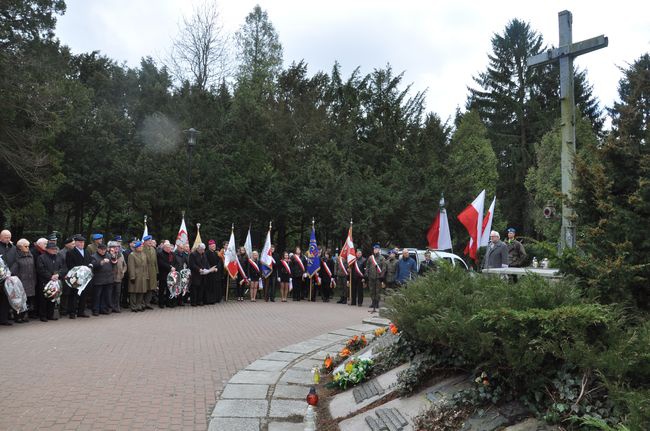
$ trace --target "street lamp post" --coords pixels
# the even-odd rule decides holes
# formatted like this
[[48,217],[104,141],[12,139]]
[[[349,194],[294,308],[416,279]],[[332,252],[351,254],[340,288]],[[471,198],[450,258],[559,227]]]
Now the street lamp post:
[[186,202],[186,214],[190,213],[189,212],[190,201],[191,191],[190,189],[191,185],[191,166],[192,152],[197,142],[197,137],[200,132],[193,128],[184,131],[187,135],[188,166],[188,177],[187,181]]

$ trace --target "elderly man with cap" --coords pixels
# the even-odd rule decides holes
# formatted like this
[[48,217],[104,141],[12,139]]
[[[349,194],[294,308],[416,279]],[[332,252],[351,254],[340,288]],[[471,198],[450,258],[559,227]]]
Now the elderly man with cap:
[[148,235],[143,238],[143,252],[146,256],[149,279],[148,280],[148,287],[144,297],[144,303],[145,309],[153,309],[150,304],[154,294],[158,289],[158,283],[157,279],[158,275],[158,264],[156,247],[152,235]]
[[126,261],[122,253],[121,244],[117,241],[113,240],[108,242],[108,248],[107,255],[113,266],[113,277],[111,286],[108,288],[109,294],[108,293],[109,306],[112,312],[117,313],[121,313],[121,308],[120,301],[122,281],[125,275],[127,267]]
[[510,267],[520,267],[524,266],[526,262],[527,256],[524,246],[515,238],[516,234],[516,230],[512,227],[507,229],[507,238],[505,242],[508,248],[509,264]]
[[146,255],[143,250],[143,244],[140,240],[133,243],[134,251],[128,255],[128,266],[129,286],[128,290],[130,307],[132,312],[145,311],[144,296],[149,288],[149,268]]
[[500,240],[500,234],[496,231],[490,231],[490,241],[487,247],[486,253],[484,257],[482,268],[484,269],[495,268],[504,268],[508,267],[508,249],[505,243]]
[[[85,244],[85,238],[80,234],[74,236],[75,244],[74,248],[66,253],[66,267],[68,271],[77,266],[87,266],[91,267],[91,255],[84,250]],[[85,311],[87,296],[89,291],[87,286],[79,296],[77,290],[71,290],[69,295],[67,311],[68,311],[69,318],[74,319],[77,317],[90,317]]]
[[97,316],[100,314],[110,314],[111,304],[110,295],[112,291],[114,276],[114,264],[107,254],[107,245],[100,242],[97,246],[97,251],[91,257],[91,263],[93,268],[94,294],[93,298],[92,315]]
[[87,252],[92,256],[97,250],[99,244],[103,243],[103,234],[99,233],[94,233],[91,235],[92,243],[88,244],[86,248],[86,252]]
[[46,322],[49,320],[59,320],[54,314],[55,303],[44,296],[43,291],[45,285],[51,281],[59,281],[63,287],[64,282],[63,280],[66,274],[66,269],[65,258],[59,252],[56,242],[49,241],[46,246],[46,253],[38,256],[36,267],[38,279],[39,307],[39,316],[41,321]]
[[371,303],[370,308],[375,309],[379,307],[380,295],[382,285],[385,279],[386,271],[386,262],[384,258],[381,254],[381,247],[379,243],[375,243],[373,246],[373,252],[366,261],[365,270],[365,275],[368,282],[371,298]]

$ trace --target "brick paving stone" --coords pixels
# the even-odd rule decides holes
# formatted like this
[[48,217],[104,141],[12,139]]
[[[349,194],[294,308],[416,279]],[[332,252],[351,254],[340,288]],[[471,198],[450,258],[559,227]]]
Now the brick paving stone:
[[[284,347],[299,344],[298,349],[321,350],[318,346],[328,338],[305,344],[300,343],[325,333],[358,324],[367,314],[365,309],[330,303],[254,303],[233,301],[204,307],[183,307],[72,320],[64,319],[44,324],[36,322],[0,328],[0,342],[4,362],[18,365],[2,375],[2,389],[0,395],[0,429],[21,431],[41,428],[41,423],[77,430],[106,428],[117,429],[186,429],[206,430],[216,399],[232,376],[257,359],[291,361],[299,357],[300,353],[276,352]],[[254,424],[259,427],[258,419],[242,420],[240,428],[222,428],[233,431]],[[212,429],[221,423],[231,425],[236,422],[221,421],[213,424]]]

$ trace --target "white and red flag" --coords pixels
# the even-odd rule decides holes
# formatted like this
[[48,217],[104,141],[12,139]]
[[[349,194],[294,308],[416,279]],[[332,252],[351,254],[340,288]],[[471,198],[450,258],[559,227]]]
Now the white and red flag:
[[430,227],[427,234],[428,247],[433,250],[446,250],[452,248],[452,244],[448,220],[446,211],[444,207],[444,197],[440,201],[441,207]]
[[483,190],[470,205],[463,210],[457,217],[459,221],[463,224],[469,234],[470,238],[469,244],[465,249],[465,254],[470,254],[468,255],[477,262],[478,257],[477,252],[480,239],[482,235],[482,229],[483,213],[485,197],[485,190]]
[[343,247],[340,254],[341,259],[346,262],[349,267],[356,261],[356,253],[354,247],[352,236],[352,226],[350,226],[347,238]]
[[492,202],[488,211],[483,219],[482,228],[482,233],[481,240],[479,246],[480,247],[484,246],[488,246],[490,241],[490,233],[492,229],[493,218],[495,209],[496,195]]
[[188,234],[184,218],[184,214],[182,217],[182,221],[177,235],[176,242],[177,245],[182,244],[188,244],[189,239],[188,238]]
[[235,239],[234,232],[234,228],[233,228],[228,244],[227,248],[225,251],[224,263],[229,274],[232,279],[236,279],[239,269],[239,263],[237,255]]

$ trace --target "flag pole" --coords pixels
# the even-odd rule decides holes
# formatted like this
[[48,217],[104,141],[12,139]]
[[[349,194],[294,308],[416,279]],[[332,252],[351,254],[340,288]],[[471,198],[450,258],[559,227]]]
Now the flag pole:
[[[441,193],[441,198],[439,202],[440,210],[439,210],[440,212],[445,211],[445,216],[446,214],[445,201],[444,197],[444,193]],[[453,242],[451,243],[451,247],[450,249],[452,254],[454,253],[453,250]]]
[[[227,284],[226,285],[226,296],[225,298],[227,303],[229,294],[230,279],[231,279],[229,271],[226,268],[226,272],[228,273],[228,276],[226,280]],[[234,230],[234,222],[232,225],[231,232],[231,237]],[[224,251],[227,252],[227,250]],[[224,261],[225,263],[225,258]]]
[[[312,300],[313,279],[313,274],[310,274],[310,279],[309,298],[310,303]],[[312,217],[312,230],[315,231],[315,219],[316,218]]]
[[[352,270],[350,265],[348,265],[349,275],[349,303],[351,306],[352,300]],[[351,218],[350,225],[350,232],[352,229],[353,222]],[[346,240],[347,242],[347,237]]]

